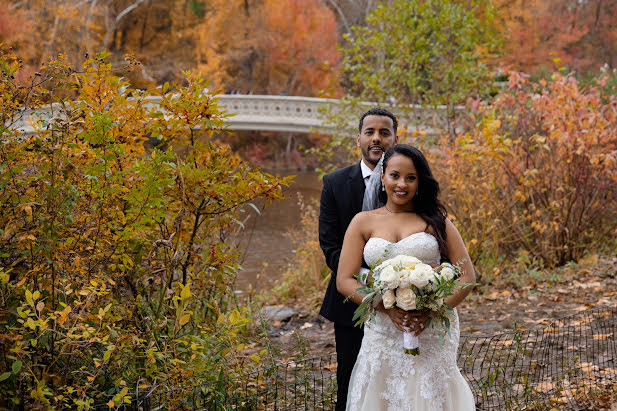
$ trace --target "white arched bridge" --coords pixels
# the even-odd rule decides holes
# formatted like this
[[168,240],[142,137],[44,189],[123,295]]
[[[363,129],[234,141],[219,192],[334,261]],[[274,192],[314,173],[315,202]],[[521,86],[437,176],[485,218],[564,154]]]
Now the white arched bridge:
[[[275,131],[282,132],[295,132],[328,131],[333,127],[325,123],[324,117],[319,111],[339,110],[339,100],[333,99],[293,96],[222,94],[216,96],[219,104],[223,110],[233,115],[227,118],[227,123],[232,130]],[[411,118],[404,118],[400,120],[413,130],[420,130],[430,134],[435,134],[446,128],[445,119],[447,118],[444,107],[426,108],[419,106],[415,106],[409,111]],[[35,111],[23,113],[20,120],[13,124],[12,128],[18,129],[27,134],[33,133],[34,129],[32,125],[33,119],[49,119],[51,115],[51,109],[40,108]],[[349,121],[350,128],[356,128],[358,119],[354,118]],[[361,103],[368,109],[380,105],[376,103]],[[155,104],[159,98],[151,98],[150,101]]]

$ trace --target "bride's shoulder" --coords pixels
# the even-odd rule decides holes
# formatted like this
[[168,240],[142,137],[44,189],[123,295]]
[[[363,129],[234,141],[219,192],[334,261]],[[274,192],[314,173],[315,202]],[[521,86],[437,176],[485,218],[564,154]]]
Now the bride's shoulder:
[[360,212],[354,216],[352,220],[350,225],[357,225],[361,227],[366,228],[371,227],[378,220],[380,215],[378,210],[371,210],[369,211],[364,211]]
[[383,213],[382,209],[374,209],[376,210],[363,211],[359,212],[354,218],[355,219],[360,220],[364,222],[371,221],[378,219],[379,217],[383,215]]

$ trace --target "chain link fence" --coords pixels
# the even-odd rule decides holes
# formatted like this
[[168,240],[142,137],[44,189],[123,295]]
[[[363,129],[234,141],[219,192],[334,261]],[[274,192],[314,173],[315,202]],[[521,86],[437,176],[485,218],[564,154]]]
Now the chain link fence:
[[[461,335],[458,363],[475,396],[477,408],[481,410],[537,410],[548,409],[585,410],[598,408],[598,402],[617,391],[617,309],[603,307],[577,313],[555,321],[542,329],[522,330],[490,336]],[[336,399],[336,354],[322,356],[278,365],[235,378],[169,391],[153,391],[135,400],[124,409],[147,411],[165,409],[244,410],[333,410]]]

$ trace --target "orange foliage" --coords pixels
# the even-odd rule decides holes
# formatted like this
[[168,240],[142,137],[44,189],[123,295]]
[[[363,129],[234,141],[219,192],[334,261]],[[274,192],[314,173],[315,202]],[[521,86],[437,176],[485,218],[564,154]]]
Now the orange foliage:
[[337,41],[336,22],[333,13],[319,0],[265,0],[266,17],[266,35],[263,46],[268,52],[265,63],[270,91],[275,92],[286,92],[293,95],[313,95],[320,90],[333,90],[336,86],[335,68],[339,58],[336,46]]
[[610,248],[617,229],[617,218],[614,212],[617,207],[617,98],[603,94],[599,88],[582,89],[572,76],[555,75],[551,83],[532,84],[524,75],[514,74],[510,78],[510,90],[499,95],[491,105],[482,104],[476,115],[477,127],[472,134],[459,136],[455,141],[443,145],[443,166],[437,167],[445,184],[447,201],[459,224],[459,229],[467,240],[470,254],[478,265],[486,267],[504,260],[511,262],[518,256],[550,267],[581,258],[588,251]]
[[591,0],[587,1],[567,0],[544,1],[540,0],[498,0],[498,6],[500,19],[499,26],[505,33],[509,39],[505,44],[506,50],[502,59],[503,63],[512,69],[518,70],[533,71],[543,67],[560,67],[565,66],[581,72],[596,70],[605,63],[612,67],[617,66],[617,0]]
[[336,86],[336,67],[338,60],[336,22],[332,13],[320,0],[265,0],[246,9],[241,1],[214,0],[203,23],[196,28],[197,47],[196,52],[198,70],[220,87],[245,93],[268,94],[316,95],[320,90],[333,90]]

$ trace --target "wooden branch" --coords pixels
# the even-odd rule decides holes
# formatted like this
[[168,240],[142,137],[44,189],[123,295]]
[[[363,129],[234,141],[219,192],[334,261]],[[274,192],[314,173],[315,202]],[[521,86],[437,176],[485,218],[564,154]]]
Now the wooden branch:
[[113,22],[109,28],[109,26],[105,37],[103,43],[103,49],[107,49],[109,45],[110,40],[113,33],[116,29],[120,21],[128,14],[137,8],[137,7],[146,0],[137,0],[131,5],[127,7],[116,16]]

